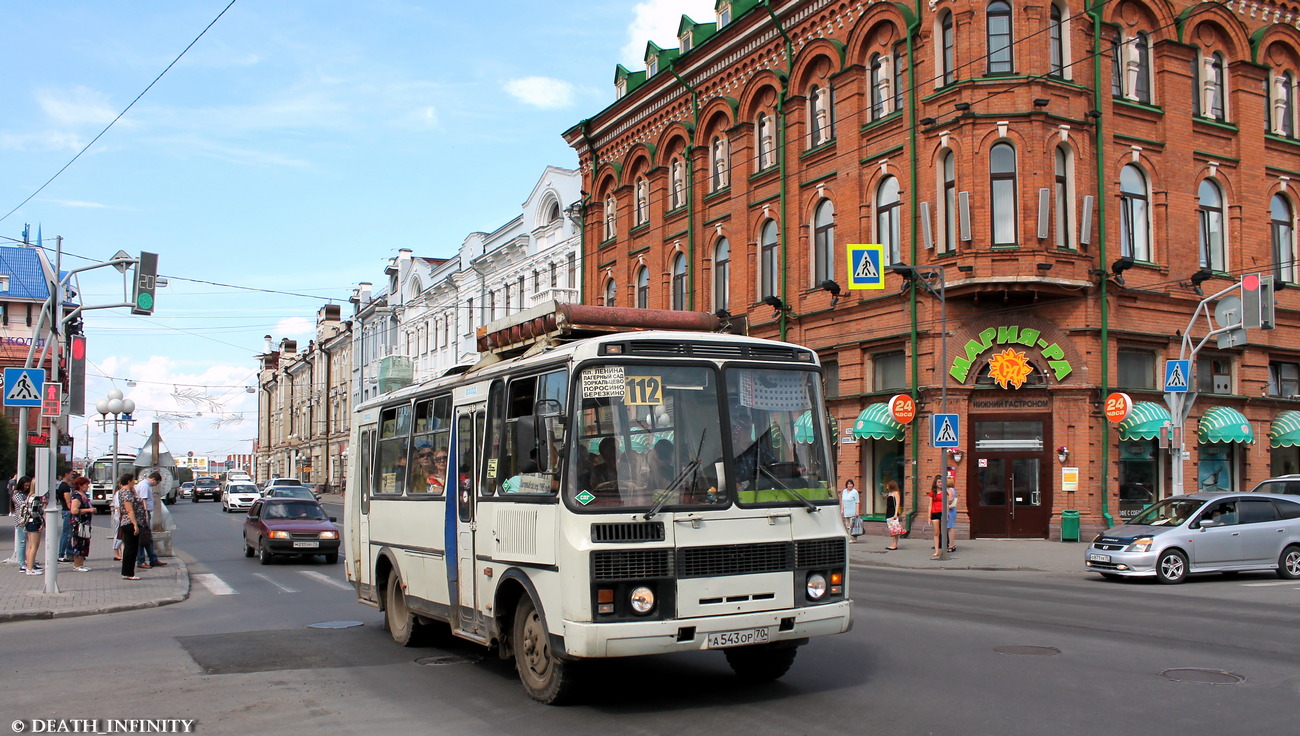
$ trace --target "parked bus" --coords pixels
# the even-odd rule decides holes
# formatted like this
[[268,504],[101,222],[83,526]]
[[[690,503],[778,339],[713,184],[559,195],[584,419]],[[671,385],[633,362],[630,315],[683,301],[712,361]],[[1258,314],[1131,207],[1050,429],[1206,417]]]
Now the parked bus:
[[110,509],[113,494],[116,489],[116,478],[127,472],[134,472],[135,455],[118,453],[117,458],[117,466],[116,477],[114,473],[114,456],[110,454],[99,456],[89,463],[83,474],[91,480],[91,503],[98,513],[107,513]]
[[808,638],[844,632],[851,626],[846,536],[839,516],[818,361],[812,350],[784,343],[702,331],[628,331],[658,325],[712,327],[717,319],[707,314],[552,304],[479,329],[479,342],[489,356],[464,372],[395,391],[358,406],[350,432],[357,461],[350,464],[345,506],[347,575],[362,601],[380,608],[395,642],[410,646],[435,629],[497,649],[502,658],[513,657],[527,694],[544,703],[562,702],[574,695],[573,669],[581,660],[720,648],[736,674],[752,682],[782,677]]

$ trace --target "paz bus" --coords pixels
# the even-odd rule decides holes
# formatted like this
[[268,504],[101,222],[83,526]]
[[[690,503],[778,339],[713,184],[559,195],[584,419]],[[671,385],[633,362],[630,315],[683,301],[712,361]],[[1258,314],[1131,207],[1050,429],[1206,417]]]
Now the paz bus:
[[477,340],[486,357],[462,372],[393,391],[357,406],[349,439],[354,453],[345,500],[346,573],[362,601],[383,610],[385,625],[398,644],[412,646],[431,633],[451,634],[492,648],[503,658],[513,658],[527,695],[546,704],[570,700],[575,694],[575,669],[590,659],[719,649],[739,678],[757,682],[780,678],[809,638],[845,632],[851,627],[846,534],[838,511],[819,363],[813,351],[796,345],[715,332],[718,319],[710,314],[549,303],[479,328]]
[[[87,465],[84,475],[91,480],[90,492],[92,505],[98,513],[109,513],[118,478],[114,478],[114,455],[108,454],[96,458]],[[135,471],[134,463],[136,456],[132,454],[117,453],[117,475]]]

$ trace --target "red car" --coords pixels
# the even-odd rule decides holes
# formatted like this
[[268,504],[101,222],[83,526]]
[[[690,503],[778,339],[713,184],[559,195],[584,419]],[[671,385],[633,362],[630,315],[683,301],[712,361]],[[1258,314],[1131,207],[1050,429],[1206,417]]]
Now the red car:
[[339,529],[332,523],[336,518],[328,516],[318,502],[304,499],[271,497],[256,500],[248,513],[243,526],[243,545],[246,558],[258,554],[261,564],[266,565],[277,555],[323,555],[327,564],[337,563],[340,543]]

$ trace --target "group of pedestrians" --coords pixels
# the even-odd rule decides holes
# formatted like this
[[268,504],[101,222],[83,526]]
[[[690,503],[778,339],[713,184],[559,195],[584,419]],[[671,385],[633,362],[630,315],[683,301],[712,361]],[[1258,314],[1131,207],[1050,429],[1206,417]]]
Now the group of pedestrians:
[[[933,536],[933,559],[939,559],[942,549],[942,528],[947,528],[948,552],[956,552],[953,536],[957,513],[957,491],[953,479],[938,474],[934,479],[931,488],[926,494],[930,501],[930,524]],[[890,544],[883,549],[890,551],[899,549],[899,540],[907,533],[901,518],[903,503],[902,492],[897,482],[892,479],[886,482],[884,490],[884,515]],[[845,528],[854,543],[863,533],[861,497],[853,479],[847,479],[840,493],[840,507]]]
[[[114,534],[114,559],[121,562],[121,576],[127,580],[140,580],[135,570],[166,566],[155,554],[150,528],[154,501],[153,488],[162,481],[161,473],[155,472],[137,483],[132,473],[121,475],[111,503]],[[85,573],[92,570],[85,564],[90,551],[94,510],[89,494],[90,480],[69,469],[60,471],[55,492],[62,519],[62,530],[59,541],[58,562],[71,564],[74,571]],[[42,575],[45,571],[37,561],[45,528],[46,497],[32,489],[33,477],[16,475],[9,483],[10,513],[15,519],[14,555],[7,562],[17,562],[21,574]]]

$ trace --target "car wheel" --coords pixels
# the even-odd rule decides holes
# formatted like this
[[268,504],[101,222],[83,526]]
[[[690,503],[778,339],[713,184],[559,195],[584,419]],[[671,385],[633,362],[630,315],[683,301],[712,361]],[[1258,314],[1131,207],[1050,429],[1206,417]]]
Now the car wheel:
[[273,555],[266,542],[261,542],[259,545],[259,561],[261,565],[268,565],[272,562]]
[[403,647],[415,647],[423,645],[425,637],[425,627],[409,609],[400,577],[396,572],[391,572],[388,578],[385,601],[385,623],[394,641]]
[[530,596],[524,595],[518,604],[513,625],[513,649],[518,673],[526,693],[533,699],[546,704],[560,704],[572,699],[577,690],[576,663],[562,658],[551,649],[549,636],[540,613]]
[[324,559],[326,564],[335,564],[338,562],[339,556],[337,552],[329,553],[324,555]]
[[248,545],[247,541],[245,538],[242,543],[244,555],[247,559],[253,557],[255,553],[252,547]]
[[1188,561],[1184,554],[1176,550],[1170,550],[1161,554],[1156,565],[1156,576],[1158,581],[1163,584],[1179,584],[1186,578]]
[[724,650],[727,661],[735,674],[744,682],[754,684],[770,682],[778,679],[786,673],[792,664],[797,653],[797,646],[778,647],[770,644],[738,647]]
[[1277,571],[1279,577],[1290,580],[1300,579],[1300,546],[1292,545],[1284,549],[1280,556]]

